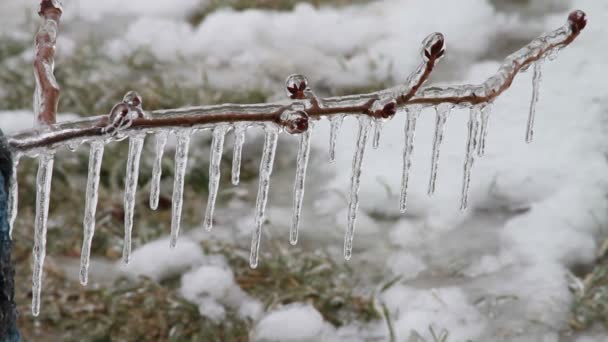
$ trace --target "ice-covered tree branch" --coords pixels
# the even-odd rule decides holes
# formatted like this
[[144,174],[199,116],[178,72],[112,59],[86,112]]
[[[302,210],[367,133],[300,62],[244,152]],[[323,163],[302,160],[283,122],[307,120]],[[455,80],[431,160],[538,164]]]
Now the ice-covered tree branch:
[[[169,127],[188,127],[201,128],[220,123],[258,122],[274,122],[289,131],[305,131],[309,120],[315,120],[324,116],[357,114],[375,117],[390,117],[399,110],[411,105],[436,106],[444,103],[468,106],[490,103],[508,89],[518,74],[546,58],[551,58],[575,39],[586,25],[585,13],[579,10],[570,14],[566,25],[558,29],[543,35],[505,59],[498,72],[479,85],[468,85],[421,88],[432,72],[434,67],[446,51],[443,36],[437,33],[428,37],[423,44],[421,63],[403,85],[372,93],[339,97],[317,98],[309,88],[305,78],[295,77],[300,83],[286,85],[291,102],[244,105],[221,105],[162,110],[131,118],[130,125],[123,130],[151,130]],[[72,122],[51,125],[51,130],[43,132],[35,130],[19,133],[9,138],[9,144],[14,151],[25,152],[42,148],[52,149],[69,141],[102,138],[110,131],[104,128],[117,113]],[[44,110],[40,112],[41,122],[53,123],[58,91],[53,77],[47,77],[41,82],[43,95]],[[49,76],[53,74],[39,72],[49,69],[48,57],[55,50],[46,46],[38,53],[36,75]],[[56,7],[46,7],[50,17],[59,18],[61,10]],[[284,113],[303,111],[306,115],[295,122],[291,116]],[[46,0],[42,3],[57,3],[54,1]],[[124,107],[115,107],[114,110],[124,110]],[[42,37],[55,37],[48,34]],[[57,21],[50,19],[53,24]]]

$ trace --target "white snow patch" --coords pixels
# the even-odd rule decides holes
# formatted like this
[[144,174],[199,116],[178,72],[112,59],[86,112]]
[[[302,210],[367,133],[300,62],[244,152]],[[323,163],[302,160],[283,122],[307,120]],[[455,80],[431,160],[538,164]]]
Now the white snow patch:
[[280,308],[269,313],[259,321],[255,328],[255,335],[256,341],[316,341],[323,332],[324,322],[322,315],[311,305],[295,303]]

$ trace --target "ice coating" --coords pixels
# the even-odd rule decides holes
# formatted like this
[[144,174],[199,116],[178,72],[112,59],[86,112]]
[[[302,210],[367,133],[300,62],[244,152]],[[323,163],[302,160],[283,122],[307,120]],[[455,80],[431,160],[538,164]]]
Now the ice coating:
[[400,199],[400,210],[403,214],[407,208],[407,194],[410,171],[412,163],[412,158],[414,147],[415,132],[417,119],[422,109],[421,106],[412,106],[410,107],[406,107],[407,118],[405,128],[405,140],[403,156],[403,162],[402,177]]
[[139,172],[141,154],[144,144],[145,134],[138,133],[129,138],[129,148],[125,181],[124,198],[124,215],[125,233],[122,259],[124,263],[129,263],[131,255],[131,241],[134,216],[134,211]]
[[309,116],[305,111],[301,110],[287,110],[281,114],[280,118],[280,122],[285,131],[291,134],[299,134],[304,132],[308,130],[309,126]]
[[240,181],[240,174],[242,154],[242,150],[245,139],[246,127],[245,125],[235,125],[234,133],[235,139],[233,153],[232,167],[231,174],[231,181],[234,186],[238,185]]
[[104,143],[96,141],[90,144],[90,149],[88,173],[85,202],[85,210],[83,224],[83,242],[81,254],[80,269],[79,278],[82,285],[87,285],[88,281],[88,273],[92,241],[95,230],[95,218],[98,200],[98,194],[101,168],[104,151]]
[[334,115],[329,117],[330,125],[330,138],[329,155],[329,159],[332,164],[335,160],[335,152],[337,139],[344,120],[344,115]]
[[50,198],[50,192],[52,179],[54,160],[54,155],[51,153],[44,153],[38,158],[39,163],[36,186],[36,209],[34,229],[33,263],[32,294],[32,314],[38,317],[40,310],[40,304],[43,269],[46,253],[47,226]]
[[438,163],[440,154],[440,150],[444,135],[446,123],[449,114],[453,107],[453,105],[449,104],[441,104],[435,108],[436,110],[436,115],[435,132],[433,142],[432,158],[431,167],[431,172],[428,191],[428,195],[433,195],[435,191],[436,187],[436,183],[438,168]]
[[180,228],[183,203],[183,196],[185,175],[187,166],[190,142],[191,134],[191,130],[182,130],[177,132],[177,145],[175,153],[174,165],[175,169],[174,176],[174,182],[172,200],[172,215],[171,224],[170,247],[174,248],[176,246]]
[[213,135],[211,147],[210,158],[208,192],[208,198],[206,211],[203,225],[206,231],[210,231],[212,229],[215,204],[220,181],[221,171],[220,169],[225,137],[228,127],[222,125],[216,127],[213,131]]
[[19,153],[13,156],[12,173],[9,181],[8,202],[8,212],[9,232],[9,236],[12,238],[15,220],[16,220],[18,209],[18,168],[20,157]]
[[534,64],[533,71],[533,81],[532,79],[533,86],[532,97],[530,107],[529,115],[527,124],[526,139],[526,143],[531,143],[533,138],[533,130],[536,108],[538,102],[539,96],[539,91],[540,83],[542,79],[542,64],[540,60]]
[[491,114],[493,106],[493,103],[490,102],[483,106],[481,113],[481,124],[479,136],[478,151],[478,156],[485,156],[486,143],[488,131],[489,118]]
[[292,245],[296,245],[298,241],[298,234],[300,225],[302,208],[305,189],[306,172],[310,155],[310,150],[312,130],[312,125],[309,130],[301,134],[297,157],[297,161],[296,174],[294,188],[294,203],[292,223],[290,231],[290,242]]
[[359,119],[359,127],[354,158],[353,159],[350,191],[348,212],[347,225],[344,242],[344,256],[346,260],[350,260],[352,256],[354,234],[359,204],[359,197],[360,181],[362,170],[362,163],[367,141],[371,128],[371,120],[365,116],[361,116]]
[[294,100],[299,99],[299,100],[304,99],[310,94],[310,90],[307,79],[304,75],[298,74],[294,74],[289,76],[286,80],[286,93],[289,98]]
[[468,197],[471,178],[471,173],[475,158],[478,143],[481,113],[482,110],[480,104],[471,108],[470,113],[470,117],[468,123],[468,131],[466,147],[466,153],[464,167],[464,172],[461,197],[461,204],[460,209],[465,210],[468,205]]
[[160,190],[160,185],[162,173],[162,163],[164,152],[168,137],[168,132],[162,131],[156,134],[155,156],[155,160],[153,166],[151,185],[150,194],[150,208],[153,210],[157,210],[159,202]]
[[259,185],[255,213],[255,225],[252,237],[250,256],[250,268],[256,268],[258,264],[259,254],[262,232],[262,227],[264,222],[266,205],[267,204],[270,181],[270,177],[272,172],[275,156],[278,136],[279,132],[277,127],[271,124],[265,125],[265,138],[259,173]]

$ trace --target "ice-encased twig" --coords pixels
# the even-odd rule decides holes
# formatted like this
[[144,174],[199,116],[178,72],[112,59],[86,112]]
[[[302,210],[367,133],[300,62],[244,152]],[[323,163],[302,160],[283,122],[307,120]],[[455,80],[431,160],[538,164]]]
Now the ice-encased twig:
[[218,189],[219,187],[221,172],[220,168],[223,151],[225,136],[227,130],[226,126],[220,125],[213,130],[213,135],[210,154],[209,179],[208,186],[208,198],[206,211],[203,226],[206,231],[211,231],[213,224],[213,218]]
[[20,158],[20,154],[15,154],[13,157],[12,171],[10,181],[9,179],[8,204],[8,212],[9,232],[9,236],[12,239],[15,221],[17,216],[18,208],[18,167]]
[[258,194],[256,199],[255,220],[255,225],[252,237],[250,256],[250,268],[256,268],[258,264],[260,246],[262,234],[262,228],[265,217],[265,211],[268,198],[270,179],[273,167],[275,156],[279,131],[277,127],[272,124],[265,125],[265,138],[262,157],[260,162]]
[[312,130],[312,124],[308,130],[300,135],[300,140],[297,157],[296,175],[294,185],[294,193],[292,225],[290,231],[290,243],[293,245],[297,245],[303,201],[305,189],[305,184],[307,168],[310,155],[310,151]]
[[481,111],[480,104],[471,108],[470,113],[470,117],[468,123],[468,133],[467,138],[463,180],[461,198],[461,210],[465,210],[468,205],[468,198],[472,168],[475,160],[475,156],[477,149],[479,134]]
[[180,230],[183,201],[183,196],[185,175],[187,166],[191,134],[192,134],[191,130],[182,130],[177,133],[177,145],[175,153],[174,168],[175,166],[173,191],[172,200],[172,215],[171,226],[170,247],[174,248],[176,245]]
[[50,194],[54,161],[54,155],[51,153],[45,153],[38,156],[39,163],[36,187],[36,212],[34,228],[33,266],[32,289],[32,314],[37,317],[40,311],[41,289],[42,283],[43,269],[46,253],[47,226],[50,198]]
[[440,150],[444,135],[447,119],[454,105],[447,103],[449,104],[443,104],[436,107],[436,116],[435,131],[433,143],[431,170],[428,192],[429,195],[433,195],[435,191],[436,187],[436,182],[438,170],[438,163],[440,154]]
[[90,259],[91,245],[95,230],[95,218],[98,200],[98,194],[101,168],[104,151],[104,142],[95,141],[91,143],[90,148],[88,175],[86,190],[85,207],[83,226],[83,242],[81,254],[80,271],[79,277],[82,285],[87,285],[88,281],[88,274]]
[[240,175],[242,152],[243,146],[245,139],[246,125],[236,125],[234,131],[235,140],[234,145],[231,176],[231,183],[235,186],[239,184],[240,180]]
[[421,106],[412,106],[410,107],[406,107],[407,117],[405,128],[405,141],[403,153],[403,162],[402,177],[400,199],[400,212],[405,213],[407,206],[407,193],[413,153],[414,147],[415,132],[417,119],[421,111]]
[[124,200],[124,214],[125,234],[124,239],[123,254],[122,258],[124,263],[130,263],[132,241],[131,243],[134,215],[134,211],[139,172],[140,160],[145,138],[145,134],[135,134],[129,138],[129,148],[125,181]]
[[371,120],[367,117],[361,116],[363,117],[359,117],[359,127],[356,146],[355,154],[353,158],[352,168],[351,183],[348,212],[347,225],[344,242],[344,258],[349,261],[352,256],[353,242],[358,209],[359,205],[359,199],[360,181],[362,170],[362,164],[368,138],[371,128]]
[[526,140],[527,143],[531,143],[533,138],[533,131],[536,108],[538,102],[539,96],[539,91],[540,83],[542,79],[542,63],[543,62],[539,61],[534,64],[533,71],[533,77],[532,81],[533,85],[532,97],[530,107],[529,115],[527,123]]
[[158,207],[160,194],[160,185],[162,174],[162,163],[164,152],[168,137],[168,132],[162,131],[156,134],[156,142],[155,151],[156,155],[153,167],[150,194],[150,208],[155,211]]

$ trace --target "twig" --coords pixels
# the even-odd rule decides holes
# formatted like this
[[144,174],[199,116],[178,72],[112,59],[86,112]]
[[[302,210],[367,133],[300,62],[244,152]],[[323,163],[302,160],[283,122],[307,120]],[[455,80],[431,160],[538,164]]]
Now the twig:
[[[298,125],[291,120],[285,120],[285,113],[295,112],[303,109],[307,119],[317,120],[324,116],[343,114],[360,115],[367,115],[378,118],[389,118],[399,110],[409,105],[435,106],[444,103],[472,106],[492,102],[509,88],[517,74],[534,64],[557,52],[575,40],[586,24],[586,14],[579,10],[570,13],[567,24],[560,28],[538,38],[517,52],[506,58],[497,73],[479,86],[466,85],[445,87],[427,87],[419,90],[430,75],[436,63],[445,54],[445,46],[442,34],[434,34],[425,40],[422,51],[422,62],[410,76],[405,85],[379,91],[373,93],[320,99],[306,92],[307,85],[295,87],[287,86],[293,101],[263,104],[241,105],[230,104],[155,111],[143,117],[134,117],[118,137],[129,131],[138,130],[153,131],[160,128],[173,127],[189,127],[204,128],[223,123],[248,122],[254,123],[273,122],[289,130],[307,129],[308,125]],[[68,141],[81,141],[108,137],[107,125],[111,124],[110,114],[77,121],[53,125],[51,131],[43,132],[33,131],[21,132],[9,138],[9,144],[15,152],[35,152],[39,149],[53,149]]]
[[62,7],[58,0],[41,0],[39,14],[43,21],[35,38],[35,50],[34,71],[36,82],[36,87],[34,95],[34,111],[38,125],[50,125],[55,124],[58,104],[60,93],[60,88],[53,74],[55,49],[59,23],[62,13]]

